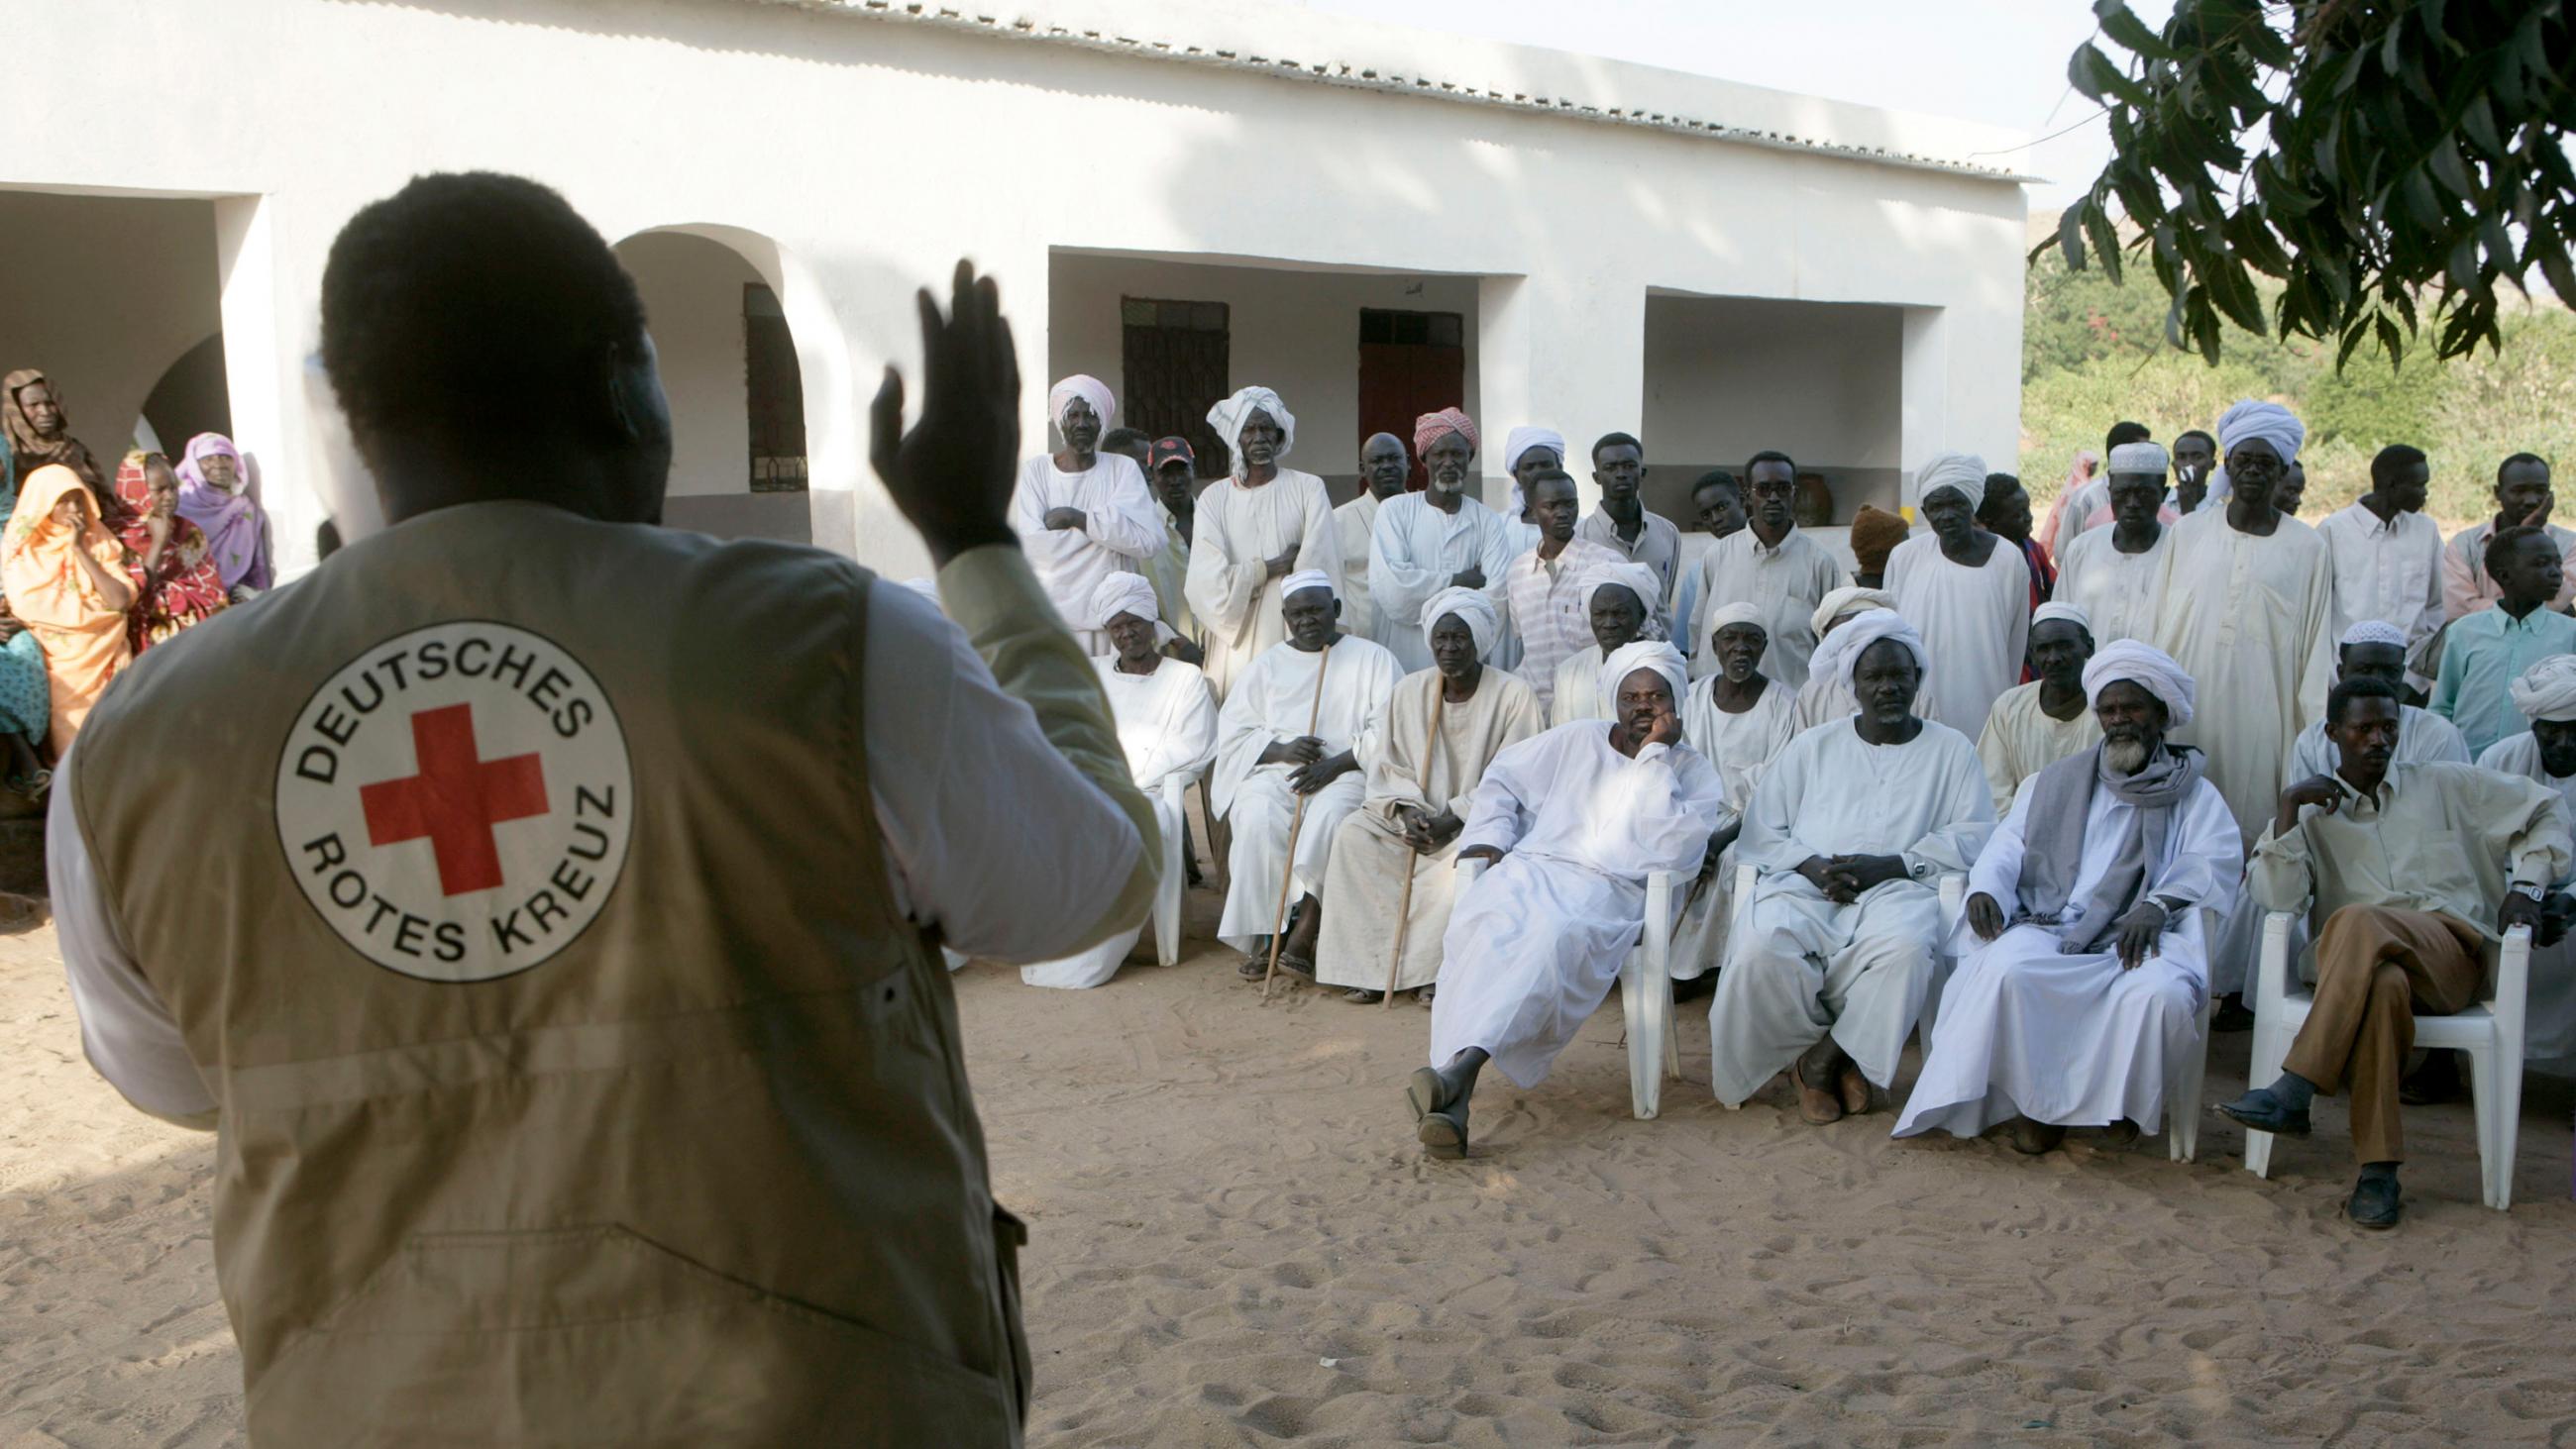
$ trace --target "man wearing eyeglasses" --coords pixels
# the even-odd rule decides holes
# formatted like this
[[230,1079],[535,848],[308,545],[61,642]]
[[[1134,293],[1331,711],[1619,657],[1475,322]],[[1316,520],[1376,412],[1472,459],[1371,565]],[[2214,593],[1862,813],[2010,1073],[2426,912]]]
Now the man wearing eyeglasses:
[[[1769,643],[1759,667],[1763,674],[1795,687],[1805,684],[1816,641],[1811,617],[1825,594],[1851,583],[1848,574],[1830,552],[1796,529],[1792,509],[1798,466],[1783,452],[1767,450],[1753,454],[1746,467],[1744,487],[1749,526],[1719,540],[1701,557],[1681,595],[1696,600],[1693,614],[1703,616],[1730,604],[1745,603],[1758,608]],[[1693,618],[1684,637],[1696,640],[1690,666],[1692,678],[1704,677],[1718,668],[1706,631]]]

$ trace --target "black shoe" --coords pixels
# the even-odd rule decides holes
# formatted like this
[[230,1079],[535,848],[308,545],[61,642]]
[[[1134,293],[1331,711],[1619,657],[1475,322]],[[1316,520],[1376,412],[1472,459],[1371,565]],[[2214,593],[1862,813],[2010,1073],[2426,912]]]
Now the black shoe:
[[2241,998],[2231,996],[2222,999],[2213,1014],[2211,1028],[2213,1032],[2238,1033],[2251,1031],[2256,1023],[2254,1013],[2243,1005]]
[[2284,1135],[2307,1136],[2311,1131],[2310,1114],[2306,1109],[2289,1110],[2266,1090],[2256,1088],[2233,1102],[2220,1105],[2218,1111],[2248,1128]]
[[2345,1207],[2346,1216],[2357,1227],[2372,1230],[2386,1230],[2397,1226],[2402,1215],[2402,1194],[2396,1177],[2363,1176],[2358,1182]]

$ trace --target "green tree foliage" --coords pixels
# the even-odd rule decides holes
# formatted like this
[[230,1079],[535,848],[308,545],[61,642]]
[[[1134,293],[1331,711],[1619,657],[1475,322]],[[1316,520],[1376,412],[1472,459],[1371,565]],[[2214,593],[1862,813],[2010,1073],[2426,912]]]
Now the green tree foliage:
[[2564,142],[2576,118],[2576,31],[2563,0],[2180,0],[2162,31],[2144,24],[2122,0],[2096,0],[2101,35],[2123,59],[2088,41],[2069,61],[2071,83],[2105,107],[2115,154],[2081,202],[2063,215],[2057,247],[2074,269],[2093,259],[2116,284],[2127,254],[2145,254],[2168,301],[2161,327],[2168,340],[2216,362],[2229,324],[2248,334],[2334,343],[2337,368],[2367,342],[2397,362],[2419,329],[2418,298],[2430,298],[2437,354],[2448,359],[2503,345],[2508,307],[2535,268],[2560,298],[2576,302],[2576,174]]

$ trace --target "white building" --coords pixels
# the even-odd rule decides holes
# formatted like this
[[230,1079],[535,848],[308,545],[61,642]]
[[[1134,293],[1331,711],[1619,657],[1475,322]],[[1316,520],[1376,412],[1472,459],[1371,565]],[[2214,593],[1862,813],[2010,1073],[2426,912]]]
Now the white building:
[[550,182],[612,240],[644,287],[679,433],[669,521],[713,532],[812,539],[901,576],[922,556],[865,468],[865,407],[884,361],[913,364],[912,292],[966,253],[999,277],[1023,352],[1027,450],[1040,447],[1046,381],[1088,370],[1118,389],[1121,423],[1175,431],[1233,385],[1271,384],[1299,418],[1293,464],[1347,482],[1364,434],[1460,402],[1498,445],[1508,426],[1542,422],[1584,445],[1611,429],[1644,437],[1653,507],[1682,516],[1689,477],[1777,446],[1833,483],[1839,522],[1861,501],[1909,502],[1908,469],[1945,448],[2010,458],[2017,442],[2025,199],[2009,166],[2022,136],[1586,57],[1369,24],[1255,0],[1012,0],[1000,7],[736,0],[0,0],[13,74],[0,93],[0,368],[43,366],[63,388],[76,432],[109,458],[143,417],[174,447],[200,429],[223,428],[261,458],[286,564],[308,563],[326,509],[354,534],[374,512],[316,365],[318,284],[331,238],[355,209],[425,170],[506,169]]

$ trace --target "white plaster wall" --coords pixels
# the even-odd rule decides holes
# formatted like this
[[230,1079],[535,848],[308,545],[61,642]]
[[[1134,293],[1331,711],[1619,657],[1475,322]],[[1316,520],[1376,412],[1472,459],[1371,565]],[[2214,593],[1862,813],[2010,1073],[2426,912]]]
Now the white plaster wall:
[[[108,0],[51,6],[1,0],[14,54],[115,56],[136,73],[258,75],[222,108],[102,105],[74,71],[32,72],[0,90],[0,186],[109,188],[262,198],[228,205],[225,328],[238,427],[277,417],[270,472],[315,496],[348,461],[303,362],[314,346],[319,274],[332,236],[353,210],[421,171],[492,166],[555,183],[611,239],[662,226],[725,227],[773,245],[751,262],[780,289],[804,368],[816,538],[899,575],[917,571],[923,554],[864,471],[865,405],[882,364],[916,365],[912,291],[968,252],[1001,278],[1031,376],[1052,360],[1050,250],[1057,247],[1477,276],[1477,402],[1489,419],[1547,418],[1572,438],[1637,424],[1644,397],[1646,291],[1878,302],[1940,311],[1906,354],[1909,451],[1917,418],[1947,445],[2003,455],[2017,438],[2023,198],[2017,185],[1786,150],[1015,40],[1015,20],[1313,61],[1413,65],[1471,83],[1915,151],[1959,153],[2010,144],[1994,132],[1549,52],[1453,41],[1246,0],[1021,0],[983,31],[740,0],[231,0],[219,7]],[[1043,382],[1025,390],[1024,434],[1041,433]],[[1083,165],[1050,158],[1078,140]],[[290,564],[301,531],[279,529]]]
[[[145,401],[168,368],[219,329],[213,208],[206,202],[0,192],[0,276],[0,374],[29,366],[45,370],[61,387],[72,429],[111,471],[130,444]],[[243,439],[244,446],[261,453],[257,439]],[[163,441],[172,448],[184,445],[185,436]]]
[[762,279],[746,260],[717,242],[684,233],[651,233],[619,242],[616,249],[643,297],[673,424],[674,457],[669,492],[675,496],[747,493],[749,449],[743,320],[743,287]]

